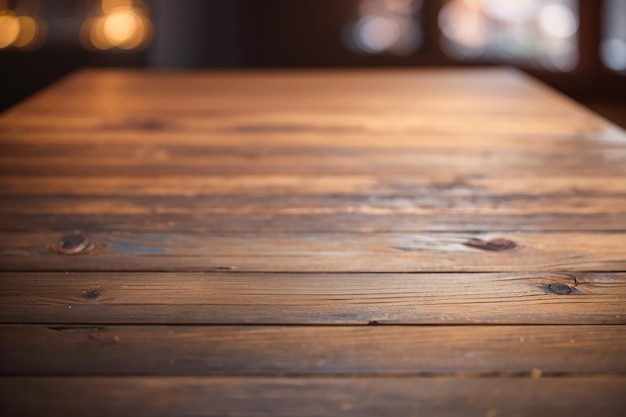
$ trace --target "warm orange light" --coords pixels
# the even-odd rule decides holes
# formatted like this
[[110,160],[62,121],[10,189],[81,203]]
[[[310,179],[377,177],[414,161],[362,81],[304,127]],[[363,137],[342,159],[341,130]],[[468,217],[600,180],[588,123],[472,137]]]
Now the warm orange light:
[[34,46],[39,42],[37,42],[42,34],[40,28],[40,22],[31,17],[27,16],[21,16],[17,18],[20,26],[20,31],[18,36],[12,45],[18,48],[27,49]]
[[128,0],[103,0],[102,5],[103,15],[87,20],[81,30],[81,40],[86,47],[90,48],[92,47],[101,50],[105,50],[116,48],[127,50],[137,49],[144,46],[149,42],[152,35],[152,23],[143,10],[133,6],[133,2]]
[[152,23],[147,17],[139,15],[135,16],[137,28],[133,35],[128,38],[125,42],[119,45],[120,48],[129,50],[133,49],[137,49],[144,46],[148,44],[152,36]]
[[105,17],[98,17],[93,20],[92,25],[90,31],[89,39],[91,43],[96,49],[105,50],[112,48],[114,46],[108,40],[104,34],[104,29]]
[[111,45],[117,46],[121,45],[130,39],[137,31],[139,25],[138,25],[136,17],[132,9],[124,8],[119,8],[104,16],[103,30],[104,36]]
[[0,49],[6,48],[12,45],[17,39],[20,33],[20,23],[18,19],[13,12],[6,10],[0,10]]
[[132,8],[133,4],[132,0],[102,0],[102,4],[101,7],[103,12],[105,13],[109,13],[115,9],[120,8]]
[[0,0],[0,49],[4,49],[9,47],[13,47],[24,50],[32,50],[42,45],[45,39],[47,33],[45,24],[42,20],[28,16],[17,16],[12,10],[2,9],[3,4]]

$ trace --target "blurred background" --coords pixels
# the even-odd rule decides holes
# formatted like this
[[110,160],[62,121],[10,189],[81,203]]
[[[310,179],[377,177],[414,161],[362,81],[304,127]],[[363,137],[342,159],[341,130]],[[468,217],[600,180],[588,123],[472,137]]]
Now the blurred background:
[[209,68],[385,67],[511,65],[526,71],[626,128],[626,0],[0,0],[0,112],[78,67]]

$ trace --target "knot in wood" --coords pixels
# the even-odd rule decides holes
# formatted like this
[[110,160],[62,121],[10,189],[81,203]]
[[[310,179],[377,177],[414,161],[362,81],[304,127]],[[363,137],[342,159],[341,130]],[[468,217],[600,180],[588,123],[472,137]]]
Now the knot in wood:
[[65,236],[57,241],[55,247],[53,248],[55,252],[66,255],[75,255],[83,253],[92,248],[92,244],[86,237],[82,232],[76,232]]
[[552,292],[559,295],[564,295],[571,294],[573,291],[572,287],[566,284],[562,283],[553,283],[548,285],[548,289]]
[[506,251],[515,249],[517,245],[513,241],[506,239],[498,238],[487,241],[480,239],[472,239],[464,243],[464,245],[470,247],[483,250],[494,251]]
[[92,290],[88,291],[84,291],[82,294],[83,298],[87,299],[88,300],[95,300],[101,296],[101,292],[97,290]]

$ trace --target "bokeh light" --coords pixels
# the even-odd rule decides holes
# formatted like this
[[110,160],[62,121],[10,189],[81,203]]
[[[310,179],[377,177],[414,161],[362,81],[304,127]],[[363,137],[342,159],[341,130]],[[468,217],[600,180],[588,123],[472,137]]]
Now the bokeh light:
[[511,61],[531,65],[538,65],[552,71],[572,71],[577,67],[579,59],[577,34],[578,30],[577,1],[573,0],[450,0],[441,9],[438,22],[442,33],[441,45],[444,52],[454,59],[467,60]]
[[131,0],[103,0],[100,7],[101,13],[89,19],[82,25],[80,38],[83,45],[89,49],[104,50],[109,50],[114,48],[124,50],[136,50],[145,47],[150,43],[153,33],[153,26],[146,8],[136,6]]
[[608,68],[618,72],[626,72],[626,41],[618,38],[610,38],[603,41],[601,51],[604,63]]
[[454,1],[447,4],[443,7],[439,15],[439,26],[446,39],[441,46],[452,55],[463,56],[476,56],[481,54],[486,48],[489,37],[488,21],[479,2],[478,1]]
[[37,36],[38,30],[38,25],[36,21],[32,17],[26,16],[21,16],[17,18],[19,23],[20,28],[19,33],[17,37],[13,43],[14,46],[19,47],[27,47],[33,43]]
[[568,38],[575,34],[578,28],[578,21],[571,9],[560,3],[549,3],[540,9],[538,20],[541,29],[547,33],[547,34],[556,38]]
[[374,53],[379,53],[390,48],[399,39],[399,25],[393,20],[385,17],[374,15],[369,15],[360,19],[356,26],[357,40],[358,45],[363,51]]
[[491,18],[498,20],[509,22],[522,22],[527,21],[535,15],[537,11],[538,2],[525,0],[483,0],[482,3],[484,6],[485,13]]
[[101,5],[101,9],[104,14],[109,13],[113,11],[118,8],[133,8],[133,0],[102,0]]
[[22,50],[33,50],[39,47],[44,43],[46,35],[46,24],[40,19],[22,14],[18,15],[12,10],[6,9],[6,3],[0,5],[0,49],[10,48],[16,48]]
[[396,55],[407,55],[416,51],[421,44],[423,35],[419,22],[419,14],[422,4],[422,0],[362,0],[359,6],[359,17],[355,22],[350,24],[346,41],[348,47],[360,52],[370,54],[390,53]]
[[403,15],[411,15],[418,12],[422,6],[423,0],[384,0],[384,3],[387,10],[393,13]]
[[9,47],[16,41],[19,35],[20,31],[20,24],[18,19],[12,11],[6,10],[2,10],[0,13],[0,49]]
[[611,70],[622,74],[626,74],[626,0],[607,0],[604,5],[604,18],[603,16],[604,35],[601,46],[600,54],[605,66]]
[[102,20],[104,21],[102,28],[104,36],[110,44],[118,46],[123,44],[133,37],[139,26],[137,19],[131,9],[123,8],[115,9],[106,15]]

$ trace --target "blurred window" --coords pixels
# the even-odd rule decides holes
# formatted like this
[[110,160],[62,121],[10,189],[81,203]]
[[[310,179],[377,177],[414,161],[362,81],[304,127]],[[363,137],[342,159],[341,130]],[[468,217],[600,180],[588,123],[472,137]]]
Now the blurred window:
[[576,0],[449,0],[440,10],[438,22],[441,33],[441,47],[445,54],[454,59],[465,61],[480,61],[511,62],[546,68],[553,71],[570,71],[576,68],[579,60],[578,49],[578,5]]
[[608,68],[614,71],[622,74],[626,74],[626,0],[606,0],[604,3],[603,16],[603,37],[600,52],[604,65]]
[[409,55],[417,51],[422,43],[423,37],[421,25],[421,16],[422,0],[362,0],[359,5],[358,18],[347,26],[346,31],[345,42],[348,47],[356,52],[371,54],[389,53],[396,55]]

